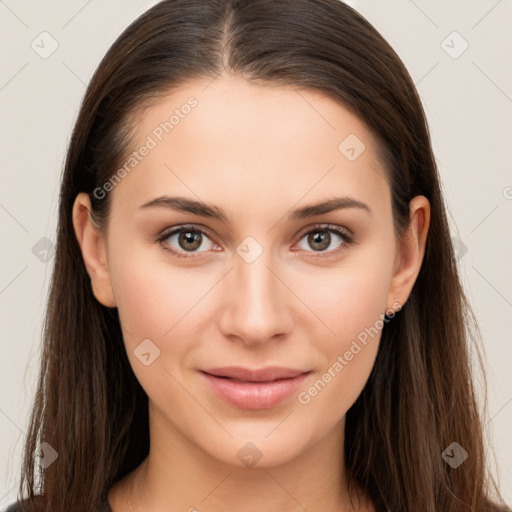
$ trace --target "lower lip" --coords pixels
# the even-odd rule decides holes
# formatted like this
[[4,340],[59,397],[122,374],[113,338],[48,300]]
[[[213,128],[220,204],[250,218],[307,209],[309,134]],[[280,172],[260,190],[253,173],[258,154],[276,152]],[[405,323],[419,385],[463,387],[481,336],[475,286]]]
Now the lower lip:
[[208,382],[218,394],[221,397],[229,403],[237,407],[244,409],[265,409],[273,407],[282,401],[290,395],[300,386],[310,373],[301,374],[296,377],[265,382],[246,382],[213,376],[207,373],[201,372]]

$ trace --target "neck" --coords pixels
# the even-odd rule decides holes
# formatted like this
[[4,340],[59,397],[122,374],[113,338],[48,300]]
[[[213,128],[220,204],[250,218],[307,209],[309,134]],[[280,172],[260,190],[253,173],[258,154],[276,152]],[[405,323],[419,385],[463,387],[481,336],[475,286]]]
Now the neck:
[[212,512],[240,509],[242,502],[244,512],[259,512],[263,510],[326,512],[372,511],[372,506],[365,497],[360,503],[356,495],[351,503],[345,480],[343,449],[344,421],[338,424],[331,431],[294,458],[280,463],[275,463],[263,457],[253,467],[233,466],[211,456],[184,436],[156,411],[150,409],[150,431],[151,447],[148,455],[141,465],[111,488],[108,495],[109,502],[113,512],[170,512],[179,511],[194,512],[202,510]]

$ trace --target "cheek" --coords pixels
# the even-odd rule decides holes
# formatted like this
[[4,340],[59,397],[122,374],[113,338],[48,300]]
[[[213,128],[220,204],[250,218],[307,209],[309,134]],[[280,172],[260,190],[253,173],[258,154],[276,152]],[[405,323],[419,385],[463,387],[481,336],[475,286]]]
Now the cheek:
[[193,346],[195,341],[186,330],[190,327],[190,320],[198,307],[194,308],[205,291],[197,289],[196,280],[191,280],[186,271],[177,269],[158,262],[148,263],[150,259],[147,255],[133,251],[127,256],[114,262],[115,276],[112,281],[122,328],[127,355],[136,378],[149,397],[156,402],[178,402],[183,399],[183,393],[178,382],[182,381],[180,366]]
[[357,264],[342,265],[335,271],[326,272],[324,269],[308,276],[303,274],[296,282],[301,284],[298,295],[307,297],[307,303],[318,319],[322,320],[326,328],[320,325],[321,330],[328,334],[324,337],[326,350],[340,350],[361,332],[374,325],[385,312],[390,280],[390,264],[388,260],[375,258],[371,261],[362,258]]
[[127,348],[132,350],[145,338],[151,339],[162,349],[169,350],[167,340],[173,339],[172,350],[178,351],[180,347],[179,338],[176,334],[186,321],[187,311],[193,309],[205,291],[201,278],[193,278],[186,269],[181,269],[165,264],[160,255],[153,259],[149,250],[141,248],[131,250],[118,258],[112,257],[112,283]]
[[370,374],[374,364],[382,331],[388,321],[384,318],[391,270],[390,258],[386,259],[382,252],[374,257],[368,258],[361,257],[358,263],[330,275],[328,280],[317,279],[315,287],[310,287],[309,297],[316,313],[334,333],[330,331],[321,336],[316,337],[316,347],[322,354],[323,367],[316,376],[316,380],[297,397],[299,403],[311,411],[316,410],[319,415],[324,411],[331,422],[339,420],[351,406],[360,394]]

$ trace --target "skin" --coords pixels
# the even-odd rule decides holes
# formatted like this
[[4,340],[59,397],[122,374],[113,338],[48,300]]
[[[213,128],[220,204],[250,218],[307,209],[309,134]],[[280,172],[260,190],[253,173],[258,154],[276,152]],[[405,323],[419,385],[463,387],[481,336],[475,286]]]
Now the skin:
[[[254,85],[231,75],[187,83],[143,114],[133,150],[140,147],[156,127],[193,95],[199,103],[112,191],[111,214],[105,232],[94,226],[89,216],[90,204],[87,194],[78,194],[73,210],[75,230],[97,301],[119,310],[127,353],[134,373],[149,397],[151,451],[141,466],[111,488],[108,497],[113,511],[209,511],[239,510],[242,498],[244,512],[265,510],[327,512],[375,510],[365,495],[351,505],[344,480],[343,447],[345,414],[362,391],[375,361],[381,331],[371,339],[307,404],[298,402],[298,391],[271,409],[241,409],[222,401],[204,381],[197,369],[237,364],[253,368],[277,365],[312,371],[299,390],[306,392],[344,354],[360,333],[406,302],[421,267],[430,217],[429,200],[419,195],[410,204],[411,227],[400,241],[394,238],[390,190],[374,139],[364,124],[341,105],[314,90]],[[229,223],[161,207],[139,209],[142,204],[164,194],[203,200],[225,210]],[[167,228],[186,224],[206,227],[210,233],[189,260],[177,258],[164,248],[165,244],[184,254],[189,254],[175,235],[160,243],[154,239]],[[368,205],[371,211],[349,207],[301,220],[287,220],[289,210],[340,196],[350,196]],[[319,249],[306,235],[326,223],[351,231],[355,243],[343,246],[345,240],[332,233],[328,248]],[[143,365],[133,351],[147,337],[159,348],[160,354],[149,366]],[[365,144],[365,150],[352,162],[337,147],[351,133]],[[250,264],[235,251],[247,236],[253,237],[264,251]],[[250,441],[262,455],[254,467],[248,467],[236,454]]]

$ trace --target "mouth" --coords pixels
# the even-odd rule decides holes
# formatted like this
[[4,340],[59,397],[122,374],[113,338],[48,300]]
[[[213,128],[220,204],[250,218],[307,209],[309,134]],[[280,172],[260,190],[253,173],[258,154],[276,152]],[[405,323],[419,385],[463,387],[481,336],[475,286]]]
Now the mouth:
[[274,407],[290,396],[304,381],[312,371],[300,371],[273,367],[257,371],[232,367],[228,369],[201,370],[200,373],[217,396],[234,406],[243,409],[266,409]]
[[270,366],[260,369],[254,369],[238,366],[227,366],[227,367],[203,369],[201,371],[210,375],[218,377],[230,378],[234,380],[238,380],[248,382],[266,382],[283,379],[293,378],[302,374],[310,372],[308,370],[304,370],[275,366]]

